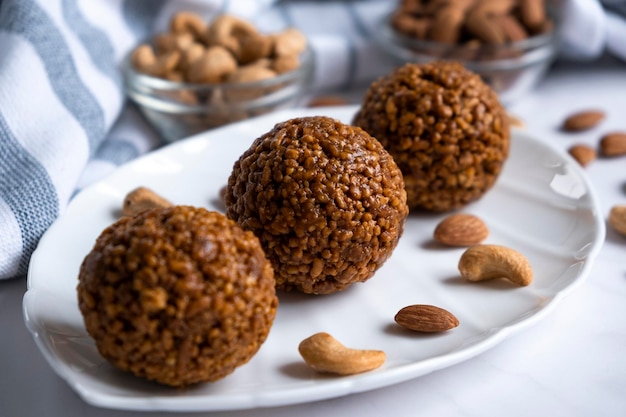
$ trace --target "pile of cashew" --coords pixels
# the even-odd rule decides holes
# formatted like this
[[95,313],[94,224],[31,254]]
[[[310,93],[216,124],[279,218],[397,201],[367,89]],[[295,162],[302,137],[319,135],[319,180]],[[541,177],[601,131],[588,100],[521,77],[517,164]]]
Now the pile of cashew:
[[153,76],[177,82],[200,83],[236,83],[256,81],[273,77],[282,73],[294,70],[300,66],[299,56],[306,48],[306,39],[300,31],[290,28],[279,33],[269,34],[262,34],[249,22],[232,15],[220,15],[211,22],[207,22],[197,14],[189,12],[179,12],[171,18],[169,31],[155,35],[151,44],[141,44],[132,52],[132,64],[137,71]]

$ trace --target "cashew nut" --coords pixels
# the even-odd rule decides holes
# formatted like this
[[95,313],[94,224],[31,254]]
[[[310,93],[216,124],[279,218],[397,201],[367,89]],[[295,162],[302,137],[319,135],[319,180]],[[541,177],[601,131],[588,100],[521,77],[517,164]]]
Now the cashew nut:
[[345,375],[357,374],[375,369],[381,366],[386,361],[386,356],[383,351],[375,350],[361,350],[348,348],[327,333],[321,332],[313,335],[303,340],[299,345],[298,349],[300,354],[309,367],[317,371]]
[[249,64],[261,59],[268,57],[271,53],[273,45],[271,37],[258,34],[251,36],[244,36],[240,38],[239,43],[238,60],[240,64],[245,65]]
[[287,72],[297,69],[300,65],[300,60],[298,55],[287,55],[283,56],[280,56],[273,60],[272,64],[272,68],[277,74],[281,74]]
[[181,55],[179,51],[173,50],[156,56],[151,46],[146,44],[142,44],[134,50],[131,59],[134,67],[139,71],[146,74],[159,77],[165,77],[169,72],[174,70],[180,61]]
[[278,56],[293,55],[298,55],[306,49],[307,42],[305,37],[302,32],[294,28],[290,28],[278,34],[274,35],[274,55]]
[[194,43],[194,37],[189,33],[174,34],[172,33],[161,33],[154,36],[153,41],[156,50],[159,54],[169,52],[173,50],[184,51],[192,44]]
[[138,187],[127,194],[123,202],[122,213],[126,216],[133,216],[142,211],[153,208],[163,208],[172,206],[173,204],[169,201],[148,188],[144,187]]
[[203,35],[206,30],[206,24],[202,17],[192,12],[182,12],[179,12],[172,17],[170,21],[170,28],[171,32],[179,34],[186,33],[191,33],[197,40]]
[[527,286],[533,281],[533,272],[530,264],[526,257],[517,251],[507,247],[496,245],[476,245],[467,249],[462,255],[459,261],[458,268],[463,278],[473,282],[502,278],[504,278],[520,286]]
[[208,45],[217,45],[225,47],[232,52],[235,56],[239,56],[241,46],[239,40],[243,37],[256,36],[258,33],[254,25],[246,21],[231,15],[221,15],[215,19],[209,27],[206,33],[206,40]]
[[132,54],[131,59],[133,65],[138,71],[146,73],[151,73],[148,71],[152,71],[155,66],[157,59],[153,49],[150,45],[145,44],[141,44],[134,50]]
[[183,53],[182,58],[180,64],[181,70],[186,71],[195,61],[199,59],[203,56],[205,52],[205,48],[202,44],[196,43],[192,43]]
[[222,46],[213,46],[208,48],[202,56],[194,61],[190,66],[187,72],[187,76],[190,82],[195,83],[217,83],[223,81],[226,76],[237,69],[237,62],[230,52]]

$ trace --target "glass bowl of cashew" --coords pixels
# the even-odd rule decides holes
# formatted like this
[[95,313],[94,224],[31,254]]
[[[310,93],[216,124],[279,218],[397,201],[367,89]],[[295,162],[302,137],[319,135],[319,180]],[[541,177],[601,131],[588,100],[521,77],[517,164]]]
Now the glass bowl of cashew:
[[232,15],[220,15],[208,23],[199,15],[188,12],[179,12],[171,17],[168,31],[153,36],[150,40],[135,47],[127,56],[122,65],[125,90],[128,97],[137,104],[141,112],[166,142],[172,142],[220,126],[295,105],[305,92],[313,77],[314,55],[304,35],[296,29],[290,28],[271,34],[262,33],[249,22]]

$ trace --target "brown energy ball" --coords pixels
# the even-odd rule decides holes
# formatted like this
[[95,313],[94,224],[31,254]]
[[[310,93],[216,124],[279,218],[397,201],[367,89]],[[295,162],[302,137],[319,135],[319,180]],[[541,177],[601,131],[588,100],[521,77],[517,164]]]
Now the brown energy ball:
[[298,291],[310,294],[330,294],[345,289],[353,283],[367,281],[392,253],[403,231],[408,210],[402,175],[396,164],[379,142],[361,129],[347,125],[328,117],[306,117],[293,119],[277,124],[274,128],[257,139],[235,164],[229,180],[226,196],[227,214],[245,229],[253,231],[258,237],[275,270],[277,288],[289,291]]
[[250,232],[246,232],[222,214],[188,206],[177,206],[144,211],[133,217],[125,217],[104,230],[81,265],[78,288],[79,305],[88,332],[95,340],[99,352],[115,366],[139,376],[173,386],[183,386],[200,382],[217,380],[229,374],[252,357],[266,339],[275,316],[277,305],[272,267],[265,256],[257,238]]
[[444,212],[459,208],[483,196],[495,182],[509,153],[509,127],[506,113],[495,92],[476,75],[457,63],[447,62],[434,62],[427,64],[407,64],[372,83],[353,122],[378,139],[394,158],[403,173],[406,186],[408,204],[411,209],[421,209],[437,212]]

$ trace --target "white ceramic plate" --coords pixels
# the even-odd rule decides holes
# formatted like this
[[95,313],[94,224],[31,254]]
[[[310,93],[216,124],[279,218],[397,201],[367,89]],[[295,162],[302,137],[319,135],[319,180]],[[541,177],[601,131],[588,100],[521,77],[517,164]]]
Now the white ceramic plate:
[[[124,194],[139,185],[150,187],[174,202],[222,210],[218,196],[232,169],[232,164],[256,137],[270,129],[277,122],[301,115],[325,114],[349,122],[356,110],[355,106],[333,108],[283,111],[216,130],[176,143],[124,166],[104,180],[80,193],[44,236],[32,258],[24,304],[26,322],[44,356],[59,375],[88,403],[109,408],[145,410],[222,410],[284,405],[329,398],[383,387],[432,372],[470,358],[490,348],[514,332],[537,321],[583,280],[604,239],[604,223],[588,181],[572,158],[521,132],[513,132],[511,155],[495,187],[484,198],[462,210],[482,217],[492,231],[486,243],[507,245],[525,254],[534,268],[535,280],[529,287],[515,288],[505,282],[467,283],[460,279],[456,266],[463,249],[443,248],[430,240],[435,226],[445,215],[409,216],[404,235],[392,256],[370,281],[330,296],[281,295],[277,317],[267,341],[252,360],[221,381],[181,390],[164,387],[116,370],[101,358],[86,332],[77,305],[76,290],[78,267],[101,231],[118,217]],[[325,330],[350,347],[380,349],[387,353],[387,362],[375,371],[345,378],[318,374],[304,366],[296,348],[304,337]],[[460,319],[460,326],[443,334],[425,336],[402,330],[392,320],[399,308],[416,303],[431,304],[448,309]]]

